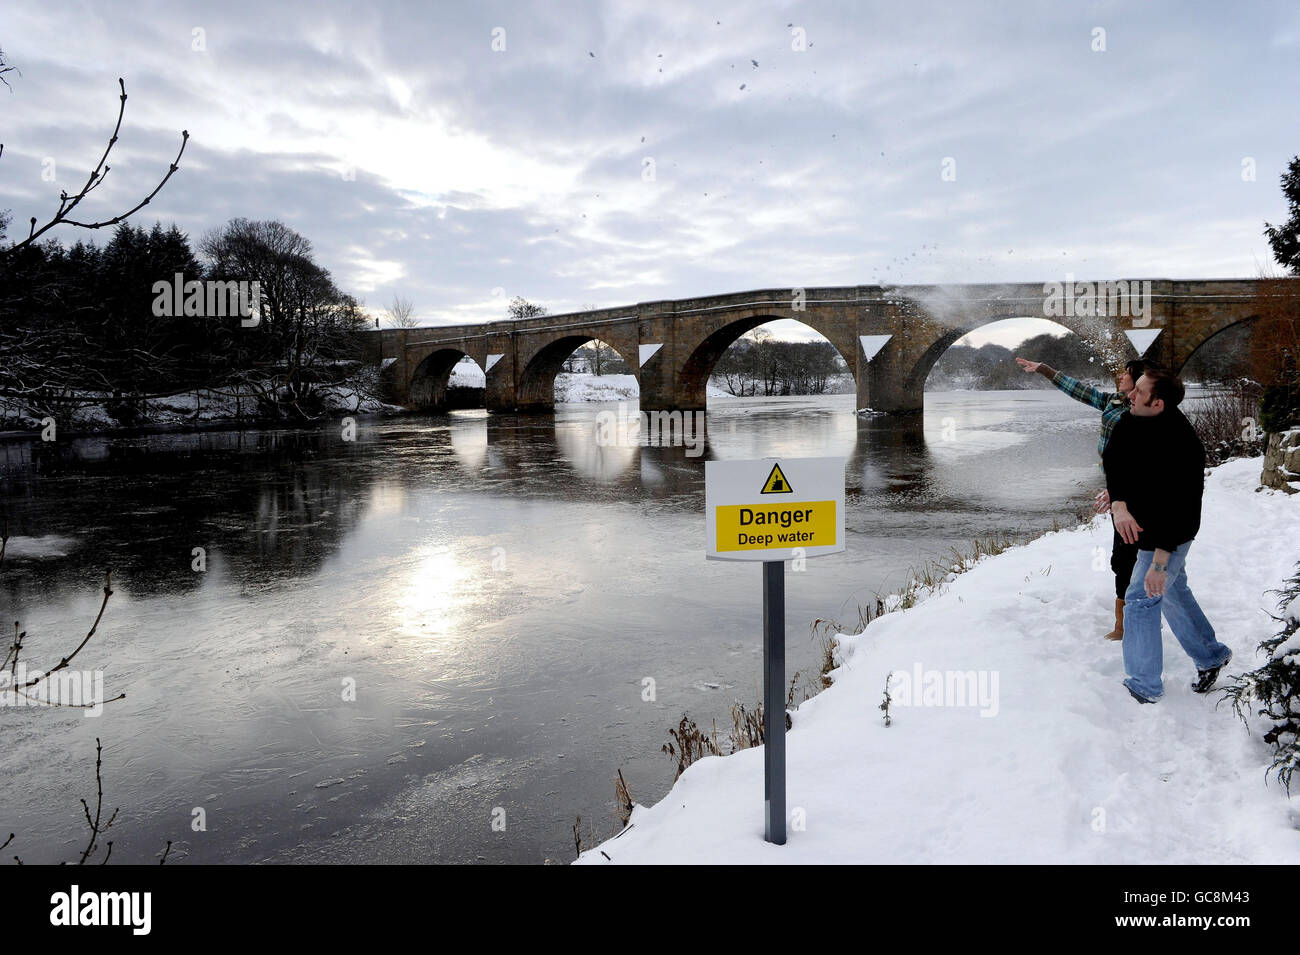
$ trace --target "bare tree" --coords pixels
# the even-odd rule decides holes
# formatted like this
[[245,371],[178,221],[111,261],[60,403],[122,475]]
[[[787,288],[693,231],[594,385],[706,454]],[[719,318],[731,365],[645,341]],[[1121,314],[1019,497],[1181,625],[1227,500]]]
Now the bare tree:
[[527,302],[523,297],[516,296],[511,302],[508,308],[508,317],[512,319],[518,319],[548,315],[547,308]]
[[310,240],[278,221],[253,221],[240,217],[231,220],[221,229],[211,231],[201,240],[200,249],[210,262],[212,277],[260,282],[260,315],[265,329],[281,335],[290,325],[295,296],[294,281],[297,266],[310,260],[313,252]]
[[250,360],[240,366],[246,369],[243,384],[251,386],[253,376],[268,380],[270,389],[264,396],[307,418],[317,413],[306,400],[319,395],[318,385],[337,375],[339,360],[351,357],[353,349],[352,335],[367,323],[355,298],[338,290],[329,273],[312,260],[311,241],[278,221],[251,221],[240,218],[206,237],[201,248],[210,261],[212,275],[260,282],[260,325],[247,338]]
[[3,49],[0,49],[0,82],[11,89],[9,82],[5,79],[3,74],[16,70],[16,68],[9,64],[6,60]]
[[[16,251],[34,243],[45,233],[56,226],[63,224],[94,230],[122,222],[150,202],[158,193],[176,171],[188,140],[188,131],[183,129],[180,149],[167,171],[152,191],[128,211],[104,220],[84,221],[71,218],[73,211],[93,190],[103,183],[111,169],[106,163],[113,147],[117,142],[124,113],[127,96],[123,80],[119,77],[119,113],[114,130],[99,161],[91,171],[86,181],[78,192],[70,195],[66,190],[61,191],[59,206],[52,218],[39,228],[37,216],[30,217],[29,236],[6,249],[0,249],[0,256],[12,254]],[[7,70],[0,58],[0,74]],[[0,158],[3,154],[3,144],[0,144]]]
[[1292,384],[1300,379],[1300,279],[1278,276],[1270,271],[1262,275],[1256,287],[1255,299],[1258,317],[1253,325],[1249,346],[1249,356],[1252,373],[1251,377],[1266,385]]
[[394,296],[392,303],[385,308],[385,314],[391,327],[402,328],[409,328],[417,326],[413,313],[413,303],[409,300],[400,296]]
[[743,335],[719,358],[712,372],[727,391],[734,396],[773,395],[801,395],[825,393],[831,378],[843,371],[843,363],[832,345],[827,341],[799,342],[774,340],[768,330],[760,328]]
[[578,349],[580,357],[585,360],[586,370],[591,373],[598,376],[606,374],[619,374],[627,372],[626,366],[614,349],[604,342],[598,339],[594,339]]

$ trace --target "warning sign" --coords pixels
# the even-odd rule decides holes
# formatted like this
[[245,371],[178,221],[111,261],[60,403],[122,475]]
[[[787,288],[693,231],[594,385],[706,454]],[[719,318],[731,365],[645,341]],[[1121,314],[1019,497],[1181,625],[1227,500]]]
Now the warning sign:
[[[772,460],[706,462],[706,491],[707,556],[714,559],[775,561],[844,551],[844,458],[784,458]],[[765,495],[789,495],[774,499]]]
[[837,506],[834,500],[802,503],[794,506],[769,505],[752,507],[737,505],[721,506],[716,509],[716,547],[719,552],[787,547],[801,547],[834,546],[837,539]]
[[792,493],[792,489],[789,484],[780,468],[780,464],[774,464],[761,490],[762,494],[779,493]]

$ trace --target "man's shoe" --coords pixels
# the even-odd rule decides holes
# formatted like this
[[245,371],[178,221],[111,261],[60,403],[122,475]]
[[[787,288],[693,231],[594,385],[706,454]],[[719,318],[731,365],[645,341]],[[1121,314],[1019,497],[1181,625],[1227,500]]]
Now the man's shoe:
[[1124,613],[1125,603],[1124,599],[1116,599],[1115,604],[1115,610],[1116,620],[1114,629],[1110,632],[1105,634],[1104,638],[1113,641],[1122,641],[1124,633]]
[[1191,684],[1192,690],[1197,693],[1207,693],[1214,687],[1218,674],[1231,660],[1231,651],[1229,657],[1220,664],[1210,668],[1198,669],[1197,680]]
[[1145,704],[1154,704],[1156,701],[1145,698],[1139,694],[1126,684],[1124,684],[1131,696],[1140,703]]

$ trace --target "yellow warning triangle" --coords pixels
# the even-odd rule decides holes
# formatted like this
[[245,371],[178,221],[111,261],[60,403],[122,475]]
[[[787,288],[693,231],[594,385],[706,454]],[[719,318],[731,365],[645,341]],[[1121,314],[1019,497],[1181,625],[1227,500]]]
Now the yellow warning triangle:
[[762,488],[761,493],[765,494],[772,493],[793,493],[789,483],[778,464],[774,465]]

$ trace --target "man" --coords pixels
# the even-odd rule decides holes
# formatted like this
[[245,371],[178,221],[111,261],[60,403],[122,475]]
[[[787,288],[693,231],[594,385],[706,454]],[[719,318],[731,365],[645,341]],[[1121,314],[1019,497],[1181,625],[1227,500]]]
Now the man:
[[1231,650],[1215,639],[1215,633],[1188,586],[1185,567],[1188,550],[1200,526],[1205,452],[1192,425],[1178,408],[1185,392],[1180,380],[1165,370],[1147,368],[1130,395],[1130,412],[1117,422],[1102,457],[1114,524],[1123,541],[1139,546],[1136,563],[1125,595],[1124,684],[1139,703],[1154,703],[1163,695],[1161,617],[1162,611],[1177,639],[1199,671],[1191,689],[1200,694],[1211,690],[1221,668],[1231,659]]
[[[1132,391],[1136,380],[1142,375],[1144,366],[1141,359],[1128,361],[1117,382],[1117,392],[1105,392],[1100,389],[1083,383],[1054,369],[1045,363],[1016,358],[1017,362],[1024,371],[1040,373],[1070,397],[1100,410],[1102,417],[1098,449],[1099,456],[1103,455],[1115,425],[1128,409],[1128,397]],[[1124,597],[1137,556],[1137,546],[1126,543],[1115,531],[1112,542],[1111,568],[1115,579],[1115,628],[1104,636],[1106,640],[1121,641],[1124,635]],[[1110,508],[1107,493],[1104,489],[1098,496],[1096,508],[1099,513],[1104,513]]]

